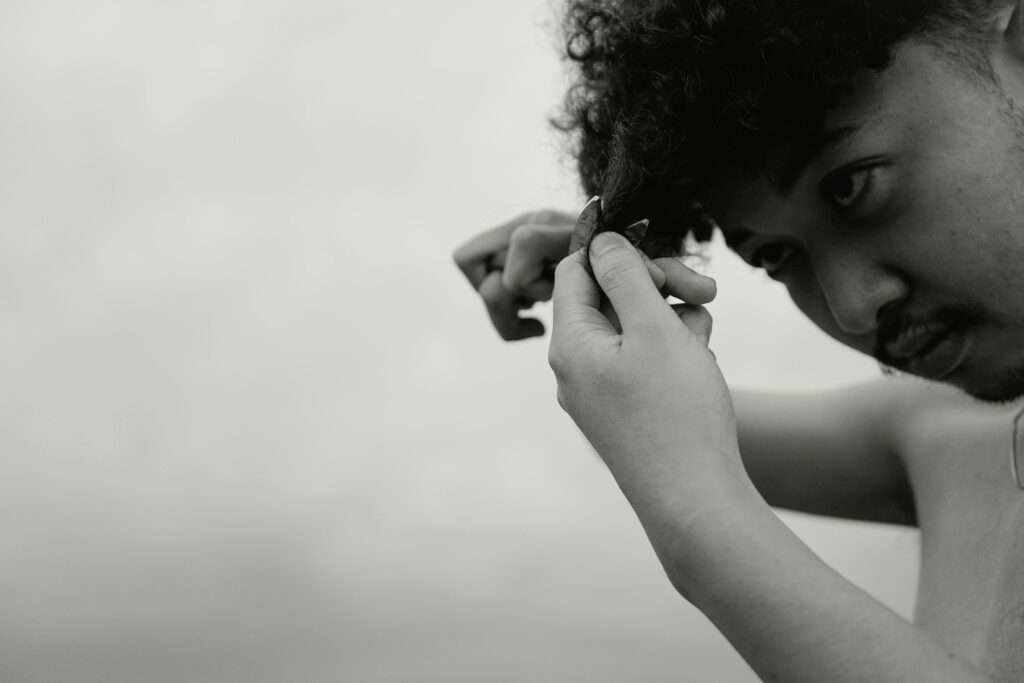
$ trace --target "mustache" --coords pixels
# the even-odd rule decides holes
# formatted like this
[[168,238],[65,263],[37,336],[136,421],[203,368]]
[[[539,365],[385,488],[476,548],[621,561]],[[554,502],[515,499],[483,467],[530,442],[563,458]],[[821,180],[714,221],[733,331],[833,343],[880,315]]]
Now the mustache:
[[949,329],[967,327],[980,322],[983,317],[981,313],[963,304],[953,304],[939,307],[925,314],[913,314],[894,311],[888,314],[884,313],[880,320],[874,348],[874,356],[880,363],[898,369],[906,361],[893,358],[888,352],[886,347],[896,342],[906,331],[919,327],[925,327]]

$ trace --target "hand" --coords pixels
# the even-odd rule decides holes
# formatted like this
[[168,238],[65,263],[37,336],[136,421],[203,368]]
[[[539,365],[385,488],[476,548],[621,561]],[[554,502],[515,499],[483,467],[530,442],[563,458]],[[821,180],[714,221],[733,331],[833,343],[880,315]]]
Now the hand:
[[494,326],[503,339],[510,341],[544,335],[544,326],[539,320],[519,317],[519,311],[529,308],[536,302],[549,300],[552,296],[554,267],[567,253],[575,217],[564,213],[547,210],[527,214],[478,235],[459,247],[454,254],[455,262],[483,299]]
[[[663,300],[650,270],[634,247],[620,235],[607,232],[594,239],[591,256],[597,283],[585,271],[582,252],[573,253],[558,265],[554,293],[554,324],[548,359],[557,379],[559,402],[585,434],[612,471],[631,502],[662,503],[688,481],[699,488],[714,473],[742,474],[736,438],[735,419],[728,390],[708,345],[712,320],[702,305],[714,299],[714,281],[696,273],[674,259],[658,259],[656,264],[666,277],[665,291],[688,303],[673,308]],[[621,323],[621,333],[602,311],[602,290]]]

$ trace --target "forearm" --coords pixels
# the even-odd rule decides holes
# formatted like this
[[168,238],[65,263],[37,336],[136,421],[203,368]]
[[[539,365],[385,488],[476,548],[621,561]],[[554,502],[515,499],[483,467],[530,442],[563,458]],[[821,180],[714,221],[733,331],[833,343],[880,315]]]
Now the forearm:
[[764,681],[919,681],[960,683],[990,680],[983,672],[948,653],[925,634],[837,574],[812,553],[769,509],[748,483],[733,479],[728,492],[697,507],[677,501],[671,506],[653,501],[670,499],[662,493],[649,498],[641,491],[626,491],[672,581],[682,595],[703,611]]
[[[588,273],[582,252],[562,260],[555,276],[554,321],[549,359],[558,384],[558,400],[599,452],[635,510],[679,591],[706,614],[764,679],[792,682],[899,681],[953,682],[985,681],[985,675],[945,653],[938,645],[822,564],[778,519],[754,489],[741,463],[732,402],[713,354],[706,348],[710,320],[698,310],[668,308],[635,248],[623,236],[605,231],[594,238],[590,252],[593,277]],[[605,296],[618,316],[618,328],[600,309]]]

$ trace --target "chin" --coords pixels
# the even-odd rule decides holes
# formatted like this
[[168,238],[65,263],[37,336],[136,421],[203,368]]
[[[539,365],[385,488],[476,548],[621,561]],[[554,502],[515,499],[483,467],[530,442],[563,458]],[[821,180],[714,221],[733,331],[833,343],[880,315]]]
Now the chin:
[[953,380],[948,383],[959,387],[973,397],[982,401],[992,403],[1006,403],[1014,401],[1024,396],[1024,363],[1018,365],[994,370],[984,376],[968,377],[958,381]]

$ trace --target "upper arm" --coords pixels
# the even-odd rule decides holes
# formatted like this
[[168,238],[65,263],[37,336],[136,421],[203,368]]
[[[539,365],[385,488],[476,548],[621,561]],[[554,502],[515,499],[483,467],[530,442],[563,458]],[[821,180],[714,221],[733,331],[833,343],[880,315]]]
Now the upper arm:
[[899,451],[900,401],[903,391],[898,380],[881,380],[872,383],[824,393],[787,395],[746,392],[733,392],[743,462],[754,484],[770,505],[816,514],[891,523],[915,524],[912,490]]

